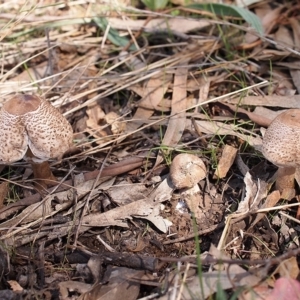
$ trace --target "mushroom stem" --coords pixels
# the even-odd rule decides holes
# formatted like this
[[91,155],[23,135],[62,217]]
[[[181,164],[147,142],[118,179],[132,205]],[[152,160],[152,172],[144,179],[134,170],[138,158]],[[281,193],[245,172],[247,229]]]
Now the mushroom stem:
[[31,150],[29,148],[26,153],[26,157],[27,159],[30,163],[31,164],[34,176],[38,185],[46,188],[48,187],[46,186],[53,185],[53,181],[57,181],[51,170],[48,161],[36,162],[35,159],[37,159],[33,154]]
[[34,176],[37,180],[45,182],[46,185],[53,184],[53,180],[56,181],[56,179],[51,170],[48,162],[46,160],[45,162],[39,163],[31,162],[32,167]]
[[283,198],[289,198],[293,196],[289,193],[294,190],[295,186],[294,182],[295,178],[296,167],[279,167],[276,175],[277,175],[275,186],[276,189],[279,190],[282,195]]

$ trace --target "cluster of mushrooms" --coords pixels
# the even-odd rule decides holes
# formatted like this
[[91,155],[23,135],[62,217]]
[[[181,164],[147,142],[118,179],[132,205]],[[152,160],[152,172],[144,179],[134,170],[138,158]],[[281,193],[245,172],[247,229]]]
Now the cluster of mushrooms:
[[[296,171],[300,169],[300,109],[290,109],[278,115],[271,123],[264,134],[262,146],[262,153],[268,160],[278,167],[278,170],[276,176],[275,188],[280,191],[282,198],[291,199],[295,195],[294,184]],[[187,154],[179,154],[173,161],[171,165],[170,176],[175,188],[180,189],[184,188],[188,189],[195,185],[199,181],[206,177],[206,171],[205,166],[201,159],[193,155]]]
[[[31,163],[35,179],[42,187],[46,187],[56,180],[50,169],[48,159],[60,159],[63,155],[72,145],[73,133],[72,127],[62,114],[47,101],[41,97],[34,95],[18,94],[13,97],[4,104],[0,112],[0,127],[1,131],[0,138],[0,163],[5,164],[9,164],[24,158]],[[282,113],[275,118],[266,131],[263,140],[262,152],[265,157],[274,164],[279,167],[277,174],[276,187],[281,193],[286,189],[293,189],[296,169],[300,166],[300,109],[291,109]],[[190,188],[206,176],[206,169],[204,164],[201,159],[195,156],[186,155],[176,156],[171,166],[171,178],[176,188],[180,189],[185,187]]]

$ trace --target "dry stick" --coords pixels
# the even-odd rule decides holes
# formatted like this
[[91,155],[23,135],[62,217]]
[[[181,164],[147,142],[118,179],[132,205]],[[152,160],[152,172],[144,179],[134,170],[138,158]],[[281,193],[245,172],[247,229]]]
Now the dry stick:
[[75,263],[87,263],[90,258],[94,259],[93,260],[93,265],[100,263],[102,264],[111,265],[130,268],[143,270],[147,270],[151,272],[158,270],[159,266],[159,258],[155,257],[142,255],[138,254],[133,254],[121,252],[110,252],[106,251],[99,253],[101,254],[96,255],[88,251],[84,250],[77,246],[77,249],[82,253],[76,253],[72,252],[67,254],[63,252],[55,255],[55,263],[61,262],[67,259],[68,262]]
[[[131,171],[143,165],[144,161],[144,158],[138,157],[130,157],[114,164],[103,169],[100,178],[108,176],[114,176]],[[35,194],[30,196],[29,196],[22,199],[17,202],[12,204],[5,207],[0,210],[0,218],[1,220],[6,218],[13,213],[14,213],[23,207],[36,203],[42,199],[42,196],[39,194]],[[84,181],[88,181],[97,178],[99,173],[99,169],[94,171],[90,172],[84,174]],[[57,190],[57,192],[63,191],[72,188],[77,188],[72,186],[72,180],[68,180],[61,184],[61,185]],[[50,194],[56,187],[53,187],[47,190]]]
[[154,257],[151,257],[137,254],[121,253],[116,252],[114,253],[108,252],[104,252],[100,254],[99,253],[99,258],[102,259],[103,263],[108,264],[126,267],[129,268],[147,270],[153,272],[158,269],[158,258]]
[[216,225],[211,226],[208,228],[200,230],[192,234],[179,238],[172,240],[170,240],[163,242],[163,245],[166,245],[181,242],[191,239],[194,239],[196,235],[198,236],[210,233],[211,232],[224,227],[224,222],[221,223]]

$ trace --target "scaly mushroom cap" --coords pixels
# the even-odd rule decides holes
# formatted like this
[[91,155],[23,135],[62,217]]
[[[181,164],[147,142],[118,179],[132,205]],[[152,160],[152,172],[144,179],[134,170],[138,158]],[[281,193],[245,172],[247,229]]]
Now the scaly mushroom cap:
[[47,101],[37,96],[31,95],[16,95],[4,104],[0,112],[0,161],[4,163],[9,163],[17,161],[23,158],[29,146],[35,157],[43,161],[53,158],[61,158],[64,153],[69,149],[72,143],[73,132],[71,126],[61,113]]
[[275,118],[267,129],[264,136],[263,140],[262,151],[263,155],[271,162],[279,167],[300,167],[300,109],[291,109],[282,113]]
[[206,168],[204,162],[198,157],[192,154],[183,153],[176,156],[173,160],[170,167],[170,177],[174,185],[177,189],[190,188],[197,184],[201,180],[206,177]]

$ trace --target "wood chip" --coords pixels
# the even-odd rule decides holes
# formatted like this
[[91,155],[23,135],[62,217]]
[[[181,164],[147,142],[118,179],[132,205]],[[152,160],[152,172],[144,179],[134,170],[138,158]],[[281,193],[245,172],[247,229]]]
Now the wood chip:
[[235,159],[237,153],[237,149],[229,145],[225,145],[224,149],[223,150],[222,155],[220,159],[216,170],[214,174],[214,178],[224,178],[231,167]]

